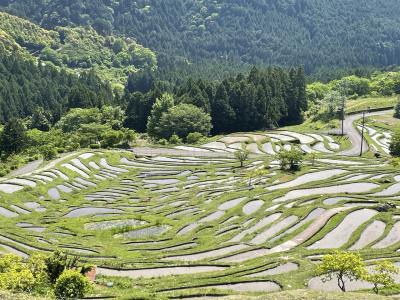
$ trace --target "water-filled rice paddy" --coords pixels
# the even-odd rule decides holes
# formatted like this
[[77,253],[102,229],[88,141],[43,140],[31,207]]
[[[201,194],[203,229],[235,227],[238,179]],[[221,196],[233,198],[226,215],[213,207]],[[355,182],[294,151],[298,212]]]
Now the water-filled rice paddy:
[[[312,273],[314,263],[311,258],[338,248],[359,251],[370,259],[388,257],[396,261],[394,254],[400,247],[400,225],[397,209],[384,213],[377,210],[378,205],[389,201],[397,204],[400,189],[398,185],[399,171],[376,159],[340,158],[333,153],[342,150],[332,144],[336,142],[328,135],[296,133],[285,131],[262,134],[236,134],[202,146],[180,147],[182,151],[198,152],[200,155],[183,156],[161,155],[135,156],[128,152],[109,151],[76,153],[55,164],[30,174],[0,181],[0,253],[10,252],[25,257],[35,252],[49,253],[57,248],[79,256],[98,266],[99,274],[106,276],[128,277],[134,280],[142,277],[141,288],[168,297],[178,297],[182,295],[256,293],[292,288],[304,288],[305,281],[314,289],[331,289],[330,284],[323,285]],[[287,145],[294,147],[304,146],[325,155],[312,162],[306,158],[302,170],[296,173],[283,173],[275,163],[251,186],[246,175],[251,169],[264,168],[263,160],[271,161],[271,154]],[[246,148],[254,154],[242,169],[228,149]],[[204,156],[205,151],[216,152],[222,156]]]

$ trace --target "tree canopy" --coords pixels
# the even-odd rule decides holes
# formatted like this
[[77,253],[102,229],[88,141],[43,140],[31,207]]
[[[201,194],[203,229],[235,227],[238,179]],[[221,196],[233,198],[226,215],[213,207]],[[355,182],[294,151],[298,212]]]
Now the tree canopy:
[[65,111],[72,107],[99,107],[105,104],[111,104],[114,100],[114,96],[110,85],[99,78],[94,71],[82,72],[79,76],[71,74],[64,70],[59,70],[55,67],[38,64],[31,60],[27,60],[16,54],[8,54],[0,49],[0,84],[2,88],[0,90],[0,123],[4,123],[15,117],[26,117],[38,112],[39,108],[45,109],[48,113],[48,117],[52,123],[58,120]]
[[323,280],[329,280],[336,279],[338,287],[344,292],[346,291],[346,279],[350,281],[359,280],[365,278],[367,273],[365,268],[365,264],[362,260],[360,255],[355,253],[347,252],[341,252],[337,251],[332,254],[324,255],[322,259],[322,263],[316,267],[316,273],[323,276]]
[[211,123],[211,117],[200,108],[191,104],[185,104],[184,103],[171,107],[167,112],[163,113],[160,119],[159,124],[160,132],[162,138],[168,139],[174,134],[181,138],[186,139],[190,133],[198,132],[205,136],[209,134],[212,126]]
[[[179,83],[172,87],[163,87],[160,82],[156,82],[151,90],[145,94],[127,87],[122,101],[128,101],[126,113],[127,117],[126,125],[131,128],[142,132],[146,131],[153,136],[163,136],[157,130],[162,114],[173,106],[180,104],[188,104],[196,106],[211,116],[213,134],[258,130],[268,128],[274,128],[281,125],[298,124],[303,121],[303,114],[307,107],[304,72],[302,68],[294,68],[287,71],[281,68],[275,68],[259,69],[254,67],[248,75],[239,74],[234,77],[230,77],[222,81],[210,81],[189,79],[185,82]],[[160,97],[160,89],[164,89],[170,92]],[[147,128],[144,124],[148,119]]]
[[175,69],[182,66],[193,71],[199,68],[212,70],[207,74],[222,73],[227,69],[238,68],[255,64],[275,64],[287,66],[304,65],[307,73],[317,70],[341,67],[398,65],[400,61],[400,21],[398,17],[400,10],[397,0],[371,0],[359,1],[337,0],[297,0],[293,1],[281,0],[268,1],[264,0],[251,1],[231,0],[176,0],[167,2],[163,0],[116,1],[102,0],[80,0],[76,1],[54,0],[29,1],[23,0],[3,0],[0,4],[7,11],[24,16],[47,28],[52,29],[58,26],[91,26],[103,35],[114,33],[137,39],[141,44],[157,51],[162,69]]

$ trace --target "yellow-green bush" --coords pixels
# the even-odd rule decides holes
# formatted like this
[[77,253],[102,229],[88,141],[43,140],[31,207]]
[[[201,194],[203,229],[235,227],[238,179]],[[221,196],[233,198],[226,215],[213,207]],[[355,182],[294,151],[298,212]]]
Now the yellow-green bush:
[[91,289],[91,285],[87,277],[86,277],[79,272],[75,270],[65,270],[56,281],[54,289],[54,293],[57,299],[83,298]]
[[0,289],[8,290],[13,291],[31,291],[35,284],[35,279],[28,265],[23,262],[22,258],[12,254],[4,256],[0,258]]
[[23,258],[13,254],[8,254],[0,257],[0,289],[16,292],[31,292],[39,289],[46,285],[48,281],[46,271],[46,267],[43,256],[37,255],[33,255],[28,261],[24,261]]

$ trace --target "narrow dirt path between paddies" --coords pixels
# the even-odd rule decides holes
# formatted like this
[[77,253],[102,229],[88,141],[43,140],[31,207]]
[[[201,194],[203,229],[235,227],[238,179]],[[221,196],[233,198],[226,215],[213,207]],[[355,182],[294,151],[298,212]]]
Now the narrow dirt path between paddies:
[[9,177],[13,177],[30,173],[34,171],[39,168],[42,163],[43,163],[43,159],[40,159],[29,163],[18,169],[11,172],[10,171]]
[[218,158],[220,157],[231,158],[235,157],[233,153],[223,152],[201,151],[197,151],[183,150],[168,148],[159,148],[139,147],[135,147],[130,149],[135,155],[150,156],[154,156],[163,155],[170,156],[185,157],[189,156],[194,157],[209,157]]

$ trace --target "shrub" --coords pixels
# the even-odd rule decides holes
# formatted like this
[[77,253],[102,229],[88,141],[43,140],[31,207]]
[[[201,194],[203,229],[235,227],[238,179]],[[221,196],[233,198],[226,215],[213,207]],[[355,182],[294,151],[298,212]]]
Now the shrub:
[[197,132],[191,132],[193,133],[189,133],[186,138],[186,142],[190,144],[195,144],[199,142],[204,137],[201,133]]
[[109,130],[104,133],[103,133],[101,137],[102,139],[101,143],[101,147],[105,148],[112,147],[113,147],[120,143],[123,139],[123,134],[121,131],[113,130]]
[[283,170],[287,170],[296,171],[300,169],[302,160],[303,154],[302,152],[296,149],[292,149],[294,150],[281,150],[277,155],[277,159],[279,160],[281,169]]
[[122,146],[126,148],[128,148],[132,145],[136,143],[138,137],[137,133],[133,130],[128,129],[124,129],[122,130],[121,130],[123,134],[122,141]]
[[254,185],[256,185],[261,181],[262,177],[268,173],[269,172],[264,169],[256,169],[249,171],[246,175],[246,177],[248,181],[248,186],[250,187]]
[[51,283],[55,283],[61,274],[66,270],[79,270],[81,274],[84,274],[91,270],[92,267],[88,265],[82,266],[78,266],[79,257],[75,256],[70,256],[60,251],[55,251],[51,256],[47,257],[44,261],[46,265],[47,274],[49,279]]
[[55,283],[59,277],[65,270],[70,269],[77,269],[77,265],[79,258],[75,256],[76,257],[70,257],[66,254],[60,251],[55,251],[51,256],[47,257],[46,257],[45,261],[48,277],[51,283]]
[[53,145],[49,145],[42,148],[42,154],[44,159],[46,160],[50,160],[54,159],[57,155],[58,154],[56,150]]
[[170,137],[169,142],[169,143],[174,145],[179,144],[180,144],[182,143],[182,139],[178,136],[175,134],[174,134]]
[[16,292],[30,292],[34,290],[39,286],[47,282],[47,277],[43,257],[37,255],[33,255],[28,262],[24,262],[22,258],[12,254],[1,256],[0,261],[0,289]]
[[100,145],[98,144],[90,144],[90,148],[93,149],[100,149]]
[[22,268],[20,269],[14,269],[8,272],[0,273],[0,289],[8,290],[13,291],[23,291],[27,292],[32,290],[35,282],[33,275],[28,268]]
[[29,269],[33,275],[35,279],[35,286],[36,290],[40,290],[39,289],[43,290],[43,291],[47,289],[49,285],[49,281],[47,271],[47,267],[45,262],[45,258],[43,255],[37,254],[33,254],[29,259],[27,263],[27,265]]
[[54,293],[57,299],[70,299],[83,298],[91,289],[91,285],[87,277],[86,277],[79,272],[75,270],[65,270],[56,281],[54,289]]
[[399,102],[396,104],[395,109],[394,118],[400,119],[400,96],[399,98]]
[[165,145],[163,146],[168,145],[168,140],[164,139],[161,139],[157,142],[161,145]]

